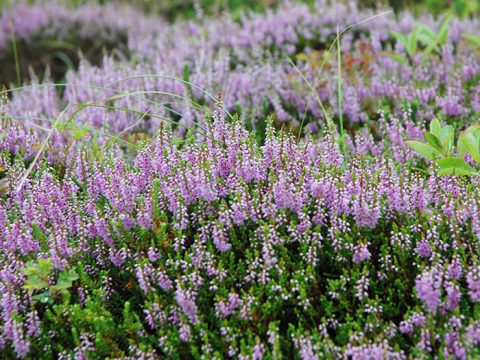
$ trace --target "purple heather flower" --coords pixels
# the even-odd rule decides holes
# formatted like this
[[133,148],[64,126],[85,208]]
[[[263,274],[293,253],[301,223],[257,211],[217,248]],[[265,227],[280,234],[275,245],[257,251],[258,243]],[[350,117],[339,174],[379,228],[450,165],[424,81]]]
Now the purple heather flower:
[[451,310],[452,310],[458,307],[460,303],[461,296],[461,292],[459,287],[451,282],[447,282],[445,285],[445,289],[447,294],[447,308]]
[[469,291],[469,295],[472,301],[476,302],[480,301],[480,266],[475,266],[471,268],[467,274],[466,278]]
[[40,334],[40,319],[39,319],[37,311],[34,310],[28,314],[28,322],[27,335],[30,337],[38,337]]
[[462,266],[457,257],[455,256],[451,262],[448,267],[447,274],[448,277],[452,279],[456,279],[456,280],[460,279],[463,272],[462,270]]
[[429,258],[431,256],[432,252],[429,241],[427,239],[423,239],[419,242],[418,242],[415,248],[415,252],[421,257],[425,258]]
[[227,301],[219,301],[216,305],[216,311],[219,316],[219,317],[223,318],[228,316],[234,313],[235,310],[240,306],[241,306],[241,300],[238,294],[234,293],[230,293]]
[[175,292],[175,298],[177,303],[185,314],[189,319],[192,323],[196,323],[199,321],[198,314],[198,309],[193,297],[192,293],[187,290],[182,289],[180,286],[177,286],[177,290]]
[[265,352],[265,348],[263,344],[257,344],[254,346],[252,360],[262,360]]
[[437,308],[440,303],[441,285],[442,279],[441,274],[437,269],[432,269],[428,271],[425,271],[417,277],[415,284],[418,298],[425,302],[427,309],[431,312],[436,312]]
[[24,357],[28,354],[30,347],[31,343],[29,341],[25,340],[23,331],[22,326],[22,324],[14,320],[12,328],[13,328],[13,340],[14,350],[18,357]]
[[361,245],[357,245],[354,249],[353,260],[354,263],[358,263],[362,261],[367,260],[371,258],[371,254],[366,244],[359,244]]

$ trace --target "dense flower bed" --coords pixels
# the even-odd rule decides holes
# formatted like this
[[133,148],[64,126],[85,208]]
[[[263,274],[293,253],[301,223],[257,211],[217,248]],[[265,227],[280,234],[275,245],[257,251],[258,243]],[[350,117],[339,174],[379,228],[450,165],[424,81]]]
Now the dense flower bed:
[[[319,105],[296,70],[284,59],[289,55],[309,81],[315,81],[323,52],[336,35],[336,24],[349,25],[373,15],[367,11],[355,11],[355,5],[331,7],[319,0],[315,9],[288,2],[275,11],[244,17],[240,24],[227,17],[174,23],[159,31],[132,31],[129,36],[130,62],[107,58],[99,68],[83,62],[78,70],[70,72],[61,93],[51,84],[34,82],[2,99],[0,138],[0,344],[2,357],[61,358],[152,358],[331,359],[475,358],[480,356],[480,248],[480,196],[477,177],[440,176],[434,166],[430,168],[403,143],[406,138],[422,139],[426,121],[435,116],[460,128],[479,121],[479,51],[462,35],[478,33],[478,20],[452,20],[448,41],[426,57],[422,49],[412,57],[385,29],[407,33],[417,21],[435,28],[440,23],[428,17],[417,20],[403,13],[398,19],[379,17],[343,36],[345,140],[339,143],[337,130],[323,118]],[[336,63],[330,59],[320,77],[318,94],[336,122]],[[309,125],[299,132],[304,115]],[[221,90],[224,98],[210,96]]]
[[[265,145],[260,148],[240,123],[217,119],[207,123],[207,143],[198,145],[192,137],[179,149],[167,129],[162,128],[149,145],[137,155],[132,165],[108,155],[102,163],[88,159],[93,155],[79,148],[66,164],[40,164],[31,180],[16,188],[26,169],[24,163],[5,153],[1,213],[3,351],[20,356],[41,350],[48,358],[56,354],[101,357],[121,354],[183,357],[202,353],[204,357],[237,356],[258,358],[286,354],[305,358],[347,356],[358,358],[376,353],[379,358],[405,358],[407,354],[477,355],[480,329],[478,307],[480,283],[477,259],[479,231],[478,183],[467,179],[420,175],[407,163],[395,162],[386,152],[373,158],[367,154],[380,145],[360,139],[349,161],[343,160],[332,134],[328,132],[320,140],[297,143],[295,138],[274,131],[270,123]],[[383,120],[385,144],[393,144],[400,130],[396,120]]]
[[[336,23],[342,28],[372,17],[375,13],[368,11],[358,11],[354,3],[332,7],[319,0],[313,9],[305,5],[287,4],[275,11],[247,16],[239,23],[228,17],[176,23],[170,26],[152,27],[150,31],[132,31],[129,35],[130,62],[118,64],[108,57],[101,68],[83,63],[78,71],[67,74],[67,83],[61,99],[35,92],[35,96],[44,105],[28,109],[37,115],[45,112],[57,114],[67,105],[100,100],[127,92],[140,94],[115,99],[112,103],[117,106],[146,111],[180,121],[183,125],[192,126],[205,115],[205,106],[211,106],[212,102],[206,92],[214,95],[221,89],[226,107],[231,111],[240,111],[245,122],[255,130],[260,119],[260,131],[265,117],[274,111],[278,120],[298,127],[304,117],[315,132],[323,114],[317,100],[317,95],[336,116],[338,110],[336,100],[336,64],[328,62],[318,77],[324,51],[329,47],[336,34]],[[440,113],[458,122],[463,122],[480,112],[478,50],[464,38],[465,34],[479,34],[478,20],[456,20],[451,21],[447,44],[426,59],[420,51],[405,62],[398,62],[398,56],[407,56],[404,47],[392,38],[389,31],[396,31],[406,34],[413,30],[415,24],[423,23],[436,30],[440,21],[427,16],[416,20],[407,12],[395,19],[392,14],[378,17],[354,28],[342,37],[342,47],[344,54],[344,116],[352,123],[375,119],[379,105],[390,106],[399,116],[403,105],[410,104],[418,118],[429,120]],[[77,116],[77,120],[95,127],[108,124],[117,132],[138,122],[137,116],[120,111],[107,114],[101,109],[89,108]],[[15,94],[11,107],[13,115],[25,115],[25,98],[31,99],[32,90]],[[306,85],[303,77],[318,85],[316,94]],[[150,127],[146,118],[140,128]],[[297,69],[292,66],[288,57],[296,63]],[[196,86],[187,86],[183,81],[189,81]],[[102,91],[99,87],[109,87]]]

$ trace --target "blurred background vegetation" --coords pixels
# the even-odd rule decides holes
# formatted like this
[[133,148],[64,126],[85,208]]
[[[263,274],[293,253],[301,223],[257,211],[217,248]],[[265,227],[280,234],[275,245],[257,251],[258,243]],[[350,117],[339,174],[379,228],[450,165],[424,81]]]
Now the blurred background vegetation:
[[[276,0],[173,0],[138,0],[134,3],[140,4],[146,10],[163,14],[170,18],[183,17],[190,17],[195,15],[194,3],[199,4],[201,8],[209,12],[214,12],[227,9],[235,13],[238,10],[250,9],[254,11],[261,11],[267,7],[272,7],[280,2]],[[391,7],[397,12],[407,9],[417,14],[427,11],[432,13],[437,16],[446,12],[453,13],[460,17],[468,17],[480,13],[480,0],[358,0],[358,4],[362,7],[378,8],[386,6]],[[312,4],[314,0],[299,0],[303,2]],[[78,3],[86,0],[77,0]],[[331,1],[337,3],[342,1]]]
[[[188,19],[197,16],[197,8],[201,8],[204,13],[209,14],[215,14],[222,11],[227,10],[238,16],[240,11],[249,10],[258,12],[270,7],[275,7],[281,0],[63,0],[61,2],[74,7],[86,3],[125,3],[142,8],[146,12],[163,16],[172,21],[178,18]],[[480,14],[480,0],[358,0],[358,4],[362,7],[373,8],[379,8],[387,6],[392,8],[397,12],[404,10],[409,10],[417,14],[427,11],[437,16],[447,13],[452,13],[460,17],[465,17],[476,16]],[[16,3],[18,0],[0,0],[0,8]],[[305,3],[313,4],[315,0],[296,0]],[[26,0],[34,4],[35,0]],[[343,1],[331,1],[338,3]]]
[[[104,51],[110,52],[118,50],[125,52],[129,34],[120,32],[114,38],[107,42],[100,38],[78,38],[75,29],[69,29],[70,36],[61,42],[57,39],[45,37],[40,32],[32,41],[26,42],[19,38],[0,52],[0,85],[19,84],[30,77],[30,69],[41,77],[48,65],[51,78],[55,81],[61,81],[68,69],[77,68],[79,61],[79,50],[90,63],[97,65],[101,62]],[[282,0],[57,0],[63,5],[74,8],[86,3],[111,4],[126,4],[137,7],[149,14],[161,16],[170,21],[195,18],[200,14],[210,16],[226,11],[230,12],[234,18],[239,21],[245,11],[261,12],[268,8],[275,8]],[[380,11],[388,7],[393,8],[397,13],[407,9],[417,15],[428,12],[440,17],[448,13],[462,18],[480,16],[480,0],[357,0],[360,7],[369,8]],[[0,15],[5,11],[22,3],[35,4],[37,0],[0,0]],[[315,0],[294,0],[314,6]],[[330,0],[331,4],[343,2],[349,0]]]

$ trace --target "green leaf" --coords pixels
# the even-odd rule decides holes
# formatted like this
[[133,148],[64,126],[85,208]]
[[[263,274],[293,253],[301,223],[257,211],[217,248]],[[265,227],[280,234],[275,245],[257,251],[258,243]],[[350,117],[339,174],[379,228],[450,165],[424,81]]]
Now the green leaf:
[[38,259],[38,262],[36,263],[32,261],[29,261],[25,267],[20,270],[26,275],[29,276],[34,275],[36,276],[47,277],[53,268],[53,264],[51,263],[50,259]]
[[475,124],[468,127],[464,132],[467,133],[471,133],[475,135],[480,132],[480,126],[479,124]]
[[66,128],[67,124],[65,121],[59,121],[55,123],[54,126],[58,131],[63,132],[64,129]]
[[441,138],[441,134],[442,128],[440,122],[437,118],[435,118],[431,121],[430,126],[430,132],[440,140]]
[[434,30],[427,26],[422,24],[416,24],[415,27],[417,34],[420,35],[420,34],[429,39],[431,40],[429,41],[435,41],[437,35]]
[[438,174],[443,175],[467,175],[465,176],[474,175],[478,175],[478,173],[475,169],[470,166],[463,160],[458,158],[452,157],[449,157],[441,159],[437,161],[439,168]]
[[446,125],[446,126],[442,128],[441,135],[441,141],[444,151],[449,155],[450,155],[454,144],[454,130],[453,126],[449,125]]
[[152,205],[152,212],[153,218],[154,220],[158,220],[160,218],[161,212],[159,205],[159,200],[160,194],[159,196],[159,191],[161,184],[161,180],[157,178],[158,179],[155,179],[153,183],[152,200],[151,199]]
[[[476,125],[469,126],[464,132],[465,133],[470,133],[476,138],[477,142],[479,145],[480,146],[480,125],[476,124]],[[480,153],[480,148],[478,149]]]
[[34,290],[39,290],[43,289],[48,288],[49,285],[47,281],[43,280],[37,275],[30,275],[26,280],[23,286],[24,289],[28,290],[29,293],[32,294]]
[[444,46],[446,45],[448,38],[450,27],[450,22],[455,18],[451,15],[447,15],[442,21],[439,27],[437,38],[439,45]]
[[450,28],[449,27],[447,23],[446,26],[441,26],[441,27],[438,34],[438,42],[441,46],[445,46],[447,42]]
[[71,270],[64,271],[59,274],[58,282],[67,282],[71,283],[79,278],[77,272],[76,274],[75,270],[71,269]]
[[61,272],[57,281],[56,285],[55,285],[50,288],[54,291],[61,291],[69,289],[71,287],[73,282],[78,279],[78,274],[72,269],[73,270],[69,270]]
[[21,272],[26,275],[28,276],[37,274],[38,272],[38,267],[33,261],[29,261],[25,267],[21,269]]
[[389,54],[389,57],[401,64],[406,64],[408,61],[406,57],[404,55],[395,53],[396,54]]
[[86,137],[90,134],[90,130],[82,128],[75,128],[72,133],[71,136],[76,140],[80,140]]
[[35,239],[36,239],[42,242],[42,243],[47,244],[48,242],[48,236],[43,233],[43,232],[36,224],[32,222],[31,227],[32,225],[32,233]]
[[423,134],[428,143],[434,147],[438,150],[441,151],[443,150],[442,145],[440,141],[437,137],[430,133],[426,131],[424,131]]
[[446,125],[446,126],[442,128],[441,133],[441,140],[443,141],[447,138],[454,135],[454,127],[451,125]]
[[459,157],[459,158],[463,159],[465,155],[468,151],[468,148],[461,136],[460,136],[457,142],[457,149]]
[[417,35],[414,31],[407,36],[407,49],[406,49],[408,53],[411,57],[414,56],[417,51],[418,45]]
[[80,181],[75,177],[76,176],[72,174],[71,176],[70,176],[72,180],[78,187],[84,191],[88,190],[87,189],[87,186],[84,184],[80,183]]
[[38,259],[38,263],[40,272],[43,276],[48,276],[51,271],[53,270],[54,266],[51,261],[50,259]]
[[430,34],[423,32],[421,32],[417,34],[418,40],[424,45],[428,47],[432,47],[435,48],[437,47],[437,43],[435,38],[433,35],[433,38]]
[[391,31],[390,34],[394,37],[396,41],[400,42],[406,49],[407,46],[407,40],[406,36],[400,33],[393,31]]
[[423,57],[424,59],[430,55],[434,50],[438,50],[438,48],[435,42],[434,42],[430,44],[423,50]]
[[464,38],[465,38],[475,45],[480,47],[480,37],[473,34],[464,34]]
[[476,162],[480,163],[480,155],[478,149],[479,149],[479,145],[478,141],[472,133],[465,133],[460,136],[461,143],[462,141],[462,146],[464,146],[468,152]]
[[417,140],[407,140],[405,141],[406,145],[419,154],[429,160],[433,160],[436,157],[440,156],[442,154],[437,149],[430,145]]
[[72,282],[78,280],[79,276],[78,275],[74,269],[70,269],[65,272],[62,272],[61,275],[64,275],[65,279],[68,281]]
[[39,294],[32,296],[32,298],[34,301],[38,301],[42,303],[46,303],[51,302],[52,299],[51,299],[49,291],[46,291]]
[[479,173],[474,170],[468,170],[461,168],[454,167],[450,167],[448,168],[443,168],[439,169],[438,174],[443,176],[448,175],[452,176],[456,175],[463,176],[475,176]]

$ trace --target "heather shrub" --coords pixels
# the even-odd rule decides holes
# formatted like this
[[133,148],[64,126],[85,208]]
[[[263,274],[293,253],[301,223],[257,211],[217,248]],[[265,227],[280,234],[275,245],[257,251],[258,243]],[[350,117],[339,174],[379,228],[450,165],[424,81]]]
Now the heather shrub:
[[[336,121],[339,116],[336,81],[328,81],[337,76],[336,57],[331,55],[322,67],[325,53],[336,35],[336,21],[343,26],[360,22],[376,14],[369,10],[359,11],[355,3],[333,7],[322,1],[317,1],[314,8],[301,4],[287,4],[261,14],[245,14],[240,24],[227,15],[208,21],[204,18],[162,26],[155,26],[145,18],[140,19],[153,27],[149,31],[138,24],[130,31],[128,48],[132,60],[118,62],[112,57],[103,58],[100,68],[81,61],[78,71],[67,72],[62,98],[49,97],[47,110],[49,119],[65,106],[111,98],[109,105],[149,112],[180,123],[177,136],[182,137],[185,133],[181,126],[195,127],[212,104],[212,97],[222,90],[225,106],[231,113],[238,112],[249,129],[257,132],[262,141],[267,116],[274,112],[277,128],[284,124],[299,133],[316,133],[326,120],[318,99]],[[342,112],[346,129],[352,132],[377,120],[379,107],[400,116],[407,106],[415,119],[428,121],[436,116],[449,123],[466,124],[477,117],[480,109],[478,91],[478,47],[465,36],[478,34],[478,21],[454,19],[450,21],[439,45],[430,51],[425,51],[425,41],[416,42],[417,51],[409,55],[403,45],[392,36],[393,32],[408,36],[420,22],[436,34],[443,20],[426,15],[417,20],[407,12],[397,19],[388,14],[357,26],[342,36],[343,104]],[[117,133],[138,123],[137,117],[122,111],[105,112],[89,107],[76,116],[76,122],[97,128],[106,123]],[[22,116],[23,105],[36,89],[14,92],[10,114]],[[142,129],[158,126],[158,122],[146,116],[136,127]],[[37,107],[29,110],[38,115],[48,115]],[[126,92],[141,92],[133,96],[117,96]],[[306,82],[318,88],[313,92]],[[202,33],[201,41],[191,46]]]
[[[479,64],[474,38],[478,35],[478,20],[453,18],[446,21],[427,15],[417,19],[407,12],[396,18],[378,15],[371,23],[361,22],[374,14],[353,2],[335,7],[319,0],[314,8],[288,1],[264,12],[212,18],[198,13],[196,19],[154,26],[154,18],[140,17],[148,26],[127,20],[129,60],[105,56],[98,67],[81,60],[77,70],[69,69],[61,89],[49,79],[34,78],[23,88],[2,92],[0,127],[0,355],[4,358],[91,359],[115,358],[238,359],[389,359],[432,358],[473,359],[480,357],[480,265],[479,261],[480,217],[478,172]],[[337,33],[336,24],[361,24],[342,35],[341,50],[326,52]]]
[[25,165],[4,152],[4,194],[2,198],[2,283],[4,351],[14,357],[41,350],[46,357],[67,356],[106,357],[130,356],[225,357],[333,357],[350,354],[356,358],[373,351],[389,358],[403,358],[408,354],[477,354],[478,332],[476,255],[478,244],[478,194],[473,179],[420,175],[407,164],[394,163],[387,153],[375,158],[358,152],[349,160],[343,158],[330,131],[318,140],[296,143],[296,139],[268,125],[265,145],[260,147],[237,120],[225,121],[217,115],[206,122],[206,142],[198,144],[192,136],[182,145],[175,145],[170,129],[163,127],[130,164],[109,155],[102,164],[89,160],[81,148],[72,149],[74,155],[39,163],[31,178],[18,189],[15,179],[25,171]]

